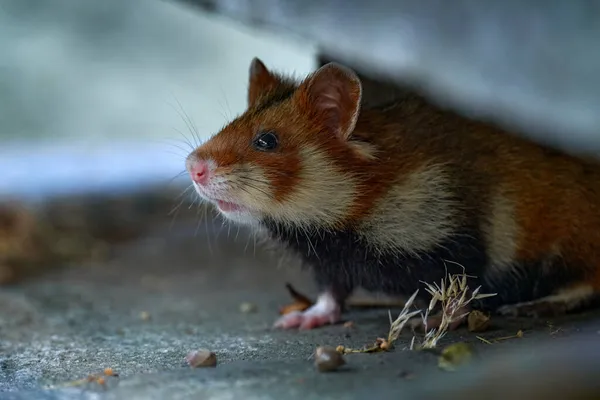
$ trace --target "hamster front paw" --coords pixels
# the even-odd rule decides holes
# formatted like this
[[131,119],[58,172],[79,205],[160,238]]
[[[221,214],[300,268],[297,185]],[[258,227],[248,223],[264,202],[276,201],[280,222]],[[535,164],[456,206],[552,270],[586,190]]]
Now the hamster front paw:
[[289,329],[297,328],[301,330],[305,330],[317,328],[325,325],[338,323],[341,319],[341,306],[335,300],[331,294],[326,292],[320,295],[316,303],[305,311],[294,311],[279,318],[274,324],[274,328]]

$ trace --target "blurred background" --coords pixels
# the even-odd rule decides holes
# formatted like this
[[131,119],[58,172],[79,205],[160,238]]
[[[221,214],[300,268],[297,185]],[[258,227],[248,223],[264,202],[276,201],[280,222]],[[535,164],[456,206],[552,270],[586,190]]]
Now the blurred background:
[[301,75],[313,69],[316,64],[314,47],[306,41],[251,29],[213,15],[207,15],[181,2],[153,0],[52,0],[1,0],[0,5],[0,154],[0,196],[36,197],[164,183],[182,170],[185,153],[189,150],[182,135],[193,139],[183,114],[197,127],[199,137],[204,139],[216,131],[232,116],[245,108],[248,65],[253,56],[258,56],[273,67]]

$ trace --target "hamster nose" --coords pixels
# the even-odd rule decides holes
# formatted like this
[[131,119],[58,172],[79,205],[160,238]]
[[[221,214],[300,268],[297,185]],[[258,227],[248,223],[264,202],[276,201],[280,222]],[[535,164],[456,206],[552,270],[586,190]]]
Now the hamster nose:
[[193,182],[202,186],[207,184],[209,180],[209,167],[206,161],[199,160],[195,160],[188,163],[188,171]]

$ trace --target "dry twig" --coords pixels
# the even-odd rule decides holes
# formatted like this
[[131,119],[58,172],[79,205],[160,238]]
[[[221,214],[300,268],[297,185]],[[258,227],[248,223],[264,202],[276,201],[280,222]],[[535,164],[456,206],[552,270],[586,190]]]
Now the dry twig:
[[[470,292],[467,282],[468,275],[464,274],[458,274],[448,275],[447,279],[443,279],[440,284],[425,283],[427,292],[431,294],[432,298],[428,307],[422,317],[426,333],[423,339],[419,345],[420,348],[435,348],[440,340],[445,336],[451,325],[465,318],[469,313],[468,306],[472,301],[494,296],[497,294],[487,294],[479,293],[481,286]],[[435,308],[438,303],[441,305],[441,320],[438,327],[427,331],[427,322],[429,315]]]

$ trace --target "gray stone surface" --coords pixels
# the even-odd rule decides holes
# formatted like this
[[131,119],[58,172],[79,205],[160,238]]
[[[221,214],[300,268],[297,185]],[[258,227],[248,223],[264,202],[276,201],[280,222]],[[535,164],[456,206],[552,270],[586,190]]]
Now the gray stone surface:
[[468,0],[443,1],[377,0],[372,1],[350,0],[178,0],[198,5],[204,10],[224,16],[242,24],[255,26],[311,40],[319,45],[325,53],[355,66],[367,75],[382,76],[403,84],[408,82],[418,86],[438,101],[469,114],[507,125],[536,140],[576,152],[582,152],[597,156],[600,152],[599,128],[600,124],[600,78],[596,72],[600,66],[600,53],[597,49],[600,38],[600,15],[597,2],[586,0],[561,1],[511,0],[493,3]]
[[[112,261],[50,272],[41,278],[13,287],[0,289],[0,399],[238,399],[290,399],[399,398],[437,398],[442,390],[449,399],[452,388],[464,390],[488,368],[481,367],[459,374],[438,371],[436,354],[403,350],[413,335],[406,331],[394,352],[348,355],[346,367],[338,372],[326,374],[315,371],[310,356],[318,345],[361,347],[388,333],[387,309],[353,310],[346,317],[355,322],[351,329],[340,325],[306,332],[281,332],[270,329],[280,306],[290,301],[283,283],[291,282],[299,289],[314,295],[314,289],[307,273],[291,262],[280,265],[241,231],[224,227],[218,235],[220,224],[197,227],[180,224],[172,228],[160,227],[147,238],[129,246],[116,249]],[[600,370],[600,357],[589,359],[594,352],[600,355],[598,312],[554,321],[495,320],[496,328],[480,335],[489,338],[512,335],[519,329],[525,329],[525,337],[488,346],[464,329],[445,337],[443,345],[461,340],[473,343],[483,362],[508,351],[514,358],[506,371],[518,371],[518,365],[527,373],[536,374],[535,361],[522,358],[555,354],[537,347],[547,339],[554,343],[572,338],[579,352],[567,352],[568,346],[561,344],[555,347],[563,350],[562,362],[545,363],[584,373]],[[218,355],[218,367],[209,369],[191,369],[184,362],[185,353],[198,348],[209,348]],[[102,371],[108,366],[119,372],[119,378],[108,379],[105,388],[96,384],[67,387],[68,383]],[[257,304],[257,312],[245,314],[238,309],[243,301]],[[577,336],[592,337],[592,346],[584,345]],[[598,384],[585,375],[588,385]],[[151,318],[140,318],[145,311]]]

